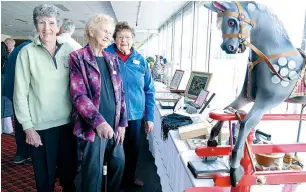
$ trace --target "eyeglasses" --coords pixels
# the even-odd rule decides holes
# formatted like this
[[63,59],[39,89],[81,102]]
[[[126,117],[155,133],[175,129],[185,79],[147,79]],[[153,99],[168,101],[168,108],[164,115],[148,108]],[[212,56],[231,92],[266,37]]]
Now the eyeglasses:
[[128,41],[132,39],[132,37],[128,36],[118,36],[115,38],[122,40],[125,38],[127,41],[128,39]]

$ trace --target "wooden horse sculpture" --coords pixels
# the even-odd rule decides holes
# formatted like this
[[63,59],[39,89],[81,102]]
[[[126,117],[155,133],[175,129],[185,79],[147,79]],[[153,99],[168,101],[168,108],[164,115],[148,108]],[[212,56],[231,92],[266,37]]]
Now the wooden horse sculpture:
[[[285,101],[285,102],[306,104],[306,94],[305,55],[295,49],[290,40],[286,31],[278,18],[263,6],[252,1],[244,2],[223,2],[214,1],[203,5],[207,8],[218,13],[219,20],[222,21],[221,26],[223,41],[221,45],[222,50],[229,54],[233,54],[245,52],[246,46],[250,48],[248,68],[246,74],[242,90],[239,96],[229,105],[225,108],[230,108],[239,109],[251,102],[255,102],[253,106],[241,123],[238,138],[233,150],[230,168],[230,177],[232,186],[236,186],[241,179],[244,173],[243,167],[239,164],[243,156],[245,140],[250,132],[261,120],[265,112]],[[217,146],[215,138],[219,133],[224,122],[220,121],[212,128],[208,146]],[[250,42],[246,39],[250,38]]]

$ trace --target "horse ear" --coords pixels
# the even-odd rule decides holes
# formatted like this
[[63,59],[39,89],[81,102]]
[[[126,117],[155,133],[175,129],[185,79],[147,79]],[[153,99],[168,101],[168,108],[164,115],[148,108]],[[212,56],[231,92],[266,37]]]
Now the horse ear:
[[217,12],[217,13],[224,12],[228,9],[230,8],[230,4],[228,2],[222,1],[214,1],[211,3],[205,3],[204,6],[212,11]]

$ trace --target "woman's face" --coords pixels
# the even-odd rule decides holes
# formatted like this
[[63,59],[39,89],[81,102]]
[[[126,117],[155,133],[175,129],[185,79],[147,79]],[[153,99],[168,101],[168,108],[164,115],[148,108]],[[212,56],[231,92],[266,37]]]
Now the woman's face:
[[100,46],[103,48],[106,48],[110,43],[112,36],[112,26],[111,24],[101,23],[93,28],[89,33],[89,34],[94,41]]
[[55,16],[51,17],[42,17],[38,18],[37,25],[37,31],[38,31],[41,42],[45,42],[54,41],[56,40],[56,35],[59,31],[59,29],[57,25],[57,21]]
[[118,49],[123,52],[128,52],[131,48],[133,44],[133,38],[132,34],[130,30],[124,30],[117,32],[116,35],[115,43]]

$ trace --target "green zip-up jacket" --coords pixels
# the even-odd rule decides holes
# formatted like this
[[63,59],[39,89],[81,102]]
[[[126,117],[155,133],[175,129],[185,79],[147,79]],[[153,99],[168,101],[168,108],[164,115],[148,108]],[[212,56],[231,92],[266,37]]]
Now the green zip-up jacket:
[[55,55],[53,58],[41,43],[38,36],[33,42],[23,47],[17,57],[15,72],[15,83],[13,99],[14,107],[17,119],[22,125],[24,130],[32,128],[36,130],[43,130],[63,125],[71,122],[71,111],[72,107],[69,88],[69,54],[77,49],[68,43],[64,43],[58,37],[57,42],[57,50]]

